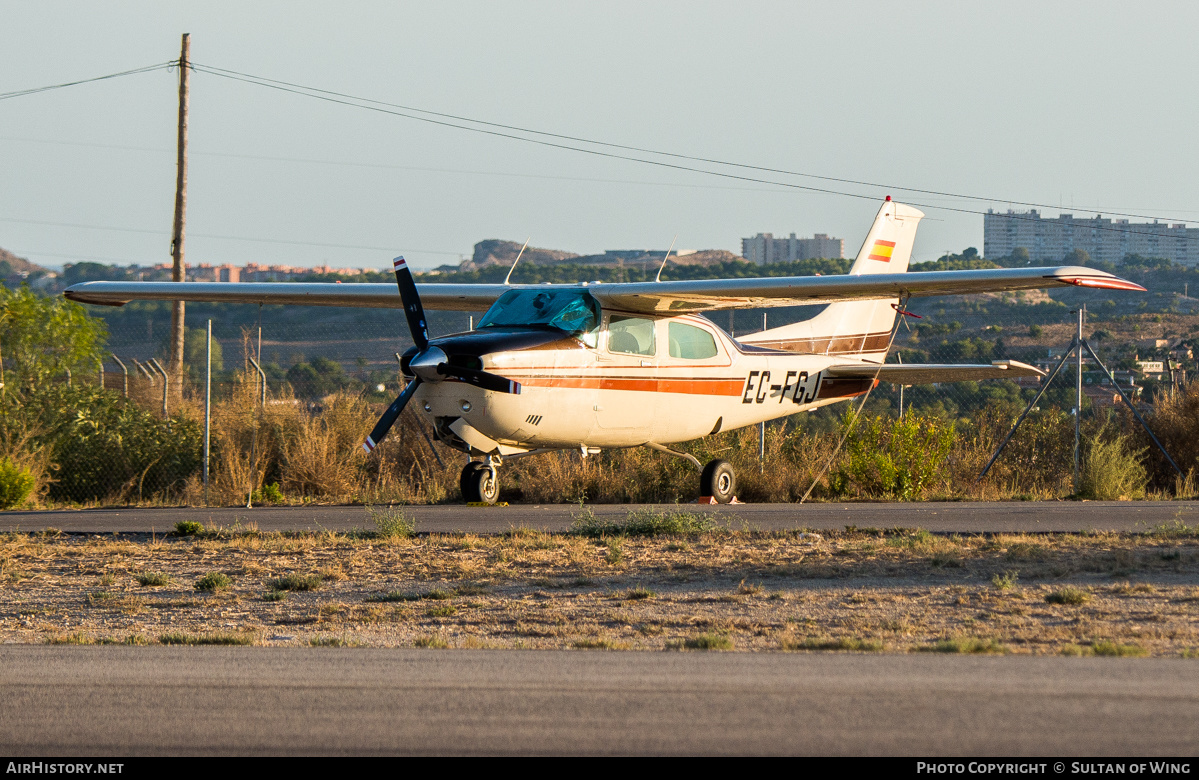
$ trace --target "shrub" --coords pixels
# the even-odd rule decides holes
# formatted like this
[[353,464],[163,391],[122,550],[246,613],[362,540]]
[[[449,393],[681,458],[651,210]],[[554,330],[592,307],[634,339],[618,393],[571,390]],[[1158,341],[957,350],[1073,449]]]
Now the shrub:
[[897,420],[882,416],[859,420],[855,426],[852,408],[842,419],[842,427],[851,427],[845,440],[842,463],[829,477],[829,487],[834,494],[844,495],[853,489],[865,495],[910,500],[920,498],[944,479],[945,461],[955,441],[955,426],[935,418],[913,414]]
[[203,592],[213,592],[228,587],[231,583],[230,577],[220,572],[210,572],[195,581],[194,586],[195,590]]
[[376,528],[376,536],[383,539],[404,539],[413,537],[415,533],[415,521],[400,510],[391,508],[385,508],[367,507],[368,515],[372,518]]
[[147,571],[135,576],[139,584],[143,586],[164,586],[170,584],[170,577],[166,573],[160,572],[155,572]]
[[9,457],[0,461],[0,510],[13,508],[21,505],[28,499],[34,488],[36,481],[29,468],[19,468]]
[[706,633],[685,640],[682,646],[688,649],[709,650],[732,650],[734,646],[732,639],[724,635],[711,633]]
[[304,576],[293,573],[271,580],[267,583],[269,588],[275,591],[311,591],[319,589],[323,582],[321,577],[314,575]]
[[1080,497],[1102,500],[1136,499],[1144,497],[1148,475],[1143,464],[1144,450],[1133,451],[1129,437],[1117,434],[1105,440],[1102,429],[1090,442],[1086,449],[1086,455],[1081,463],[1079,493]]
[[1066,605],[1080,605],[1086,602],[1090,599],[1090,595],[1086,590],[1072,586],[1068,586],[1050,593],[1045,596],[1045,601],[1048,603]]
[[178,536],[194,536],[204,533],[204,526],[200,523],[192,521],[180,521],[175,524],[173,533]]

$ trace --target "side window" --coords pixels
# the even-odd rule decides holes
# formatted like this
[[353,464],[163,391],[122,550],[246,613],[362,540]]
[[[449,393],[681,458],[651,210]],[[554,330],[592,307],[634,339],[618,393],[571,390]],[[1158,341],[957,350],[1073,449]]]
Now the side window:
[[694,359],[705,359],[714,357],[719,353],[713,336],[707,331],[698,327],[676,322],[668,322],[669,354],[671,358]]
[[617,315],[612,315],[609,322],[608,348],[609,352],[647,356],[653,356],[655,352],[655,320]]

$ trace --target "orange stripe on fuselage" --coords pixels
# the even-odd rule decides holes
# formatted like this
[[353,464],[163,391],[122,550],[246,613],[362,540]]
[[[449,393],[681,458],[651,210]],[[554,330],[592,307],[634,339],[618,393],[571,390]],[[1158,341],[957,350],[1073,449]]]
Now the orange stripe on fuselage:
[[727,396],[740,396],[744,390],[745,382],[743,378],[724,378],[702,379],[678,378],[574,376],[546,376],[542,377],[518,377],[522,386],[533,387],[610,390]]

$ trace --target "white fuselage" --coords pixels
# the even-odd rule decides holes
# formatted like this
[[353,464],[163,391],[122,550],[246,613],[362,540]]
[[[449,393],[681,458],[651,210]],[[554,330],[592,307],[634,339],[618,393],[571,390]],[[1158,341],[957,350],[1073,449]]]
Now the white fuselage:
[[[500,455],[536,449],[614,448],[685,441],[805,411],[865,392],[871,380],[827,378],[821,372],[832,363],[846,363],[845,356],[798,354],[741,345],[707,320],[696,316],[659,317],[605,310],[600,330],[583,339],[567,337],[543,347],[485,355],[483,369],[521,383],[520,394],[496,393],[453,380],[422,384],[414,397],[416,409],[442,431],[455,417],[497,444]],[[611,327],[613,318],[635,323],[638,344]],[[490,443],[471,442],[474,454],[487,454]]]

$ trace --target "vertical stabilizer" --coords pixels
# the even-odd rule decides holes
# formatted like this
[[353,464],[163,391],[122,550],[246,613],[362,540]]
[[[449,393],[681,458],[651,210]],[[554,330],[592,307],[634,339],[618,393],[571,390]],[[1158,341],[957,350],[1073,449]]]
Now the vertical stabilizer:
[[[897,313],[893,306],[899,299],[885,299],[832,303],[813,319],[750,335],[738,340],[745,343],[793,352],[853,356],[880,362],[885,358],[891,330]],[[917,227],[924,213],[915,208],[887,200],[880,210],[850,270],[849,275],[887,274],[907,272]]]

